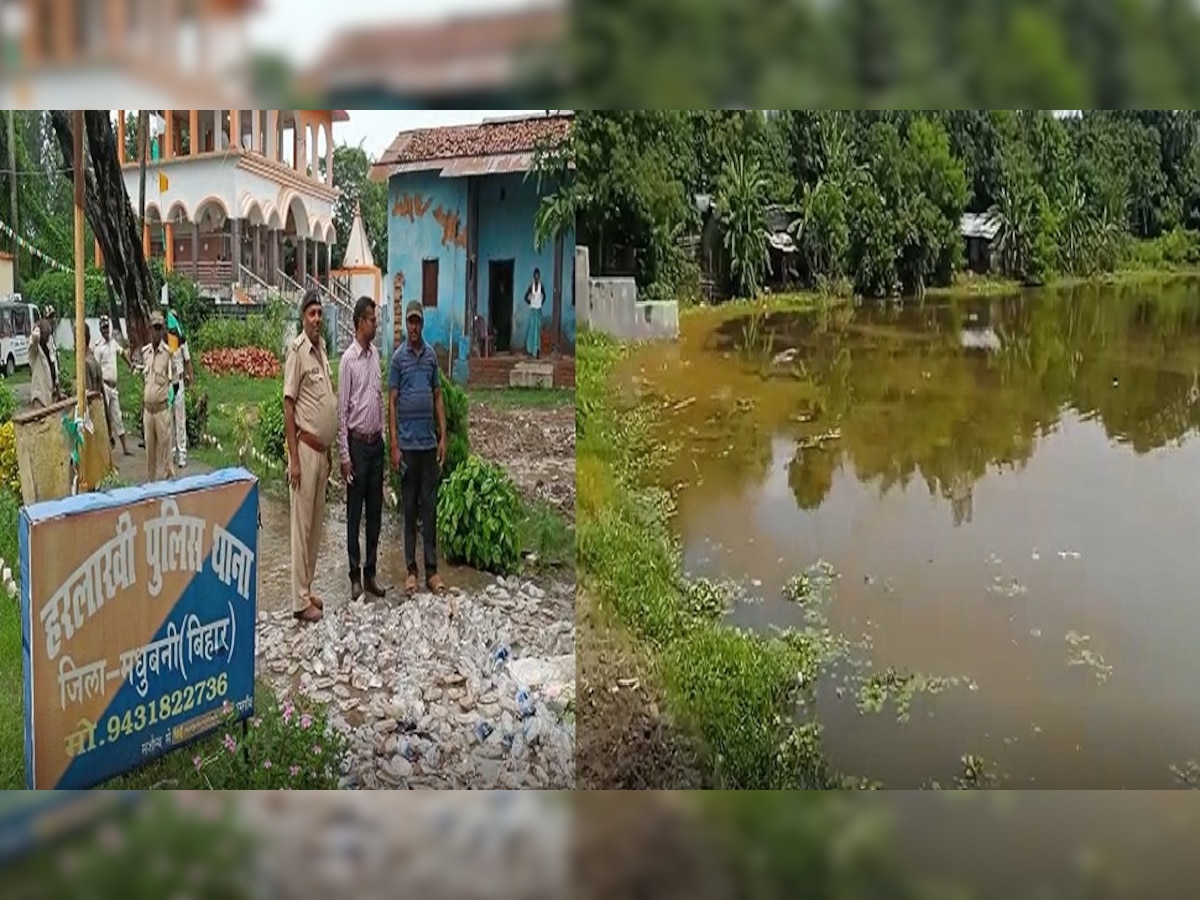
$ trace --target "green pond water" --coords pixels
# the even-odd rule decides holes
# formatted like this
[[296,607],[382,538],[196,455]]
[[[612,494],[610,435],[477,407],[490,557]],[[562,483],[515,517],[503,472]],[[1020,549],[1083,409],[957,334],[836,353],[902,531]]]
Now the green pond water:
[[[663,404],[662,437],[681,444],[665,480],[679,487],[678,527],[689,575],[737,580],[748,595],[730,614],[733,623],[758,629],[803,625],[815,611],[783,598],[788,579],[821,560],[838,573],[820,619],[855,644],[816,689],[816,711],[826,728],[825,746],[836,767],[897,789],[952,782],[966,753],[981,757],[1013,788],[1169,788],[1181,786],[1172,769],[1200,759],[1200,373],[1200,282],[1180,280],[1154,286],[1032,291],[1006,298],[843,307],[811,314],[699,314],[686,318],[678,344],[649,346],[634,356],[627,373],[646,401]],[[941,692],[915,690],[933,676]],[[870,703],[886,693],[894,697],[879,711]]]

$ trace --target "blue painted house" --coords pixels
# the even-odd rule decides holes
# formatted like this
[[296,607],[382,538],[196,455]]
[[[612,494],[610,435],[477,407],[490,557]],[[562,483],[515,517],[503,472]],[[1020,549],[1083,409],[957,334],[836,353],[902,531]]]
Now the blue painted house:
[[[483,124],[412,130],[400,133],[372,170],[373,177],[387,179],[389,212],[387,267],[385,285],[391,328],[385,329],[385,348],[389,355],[404,338],[403,309],[415,298],[425,307],[425,335],[445,363],[448,354],[456,382],[484,383],[486,372],[494,373],[527,357],[525,348],[530,312],[523,300],[536,268],[540,273],[546,296],[540,357],[549,360],[571,359],[571,381],[575,341],[574,228],[559,234],[539,250],[535,248],[535,216],[544,193],[552,188],[531,173],[538,148],[566,141],[573,116],[571,112],[553,112],[532,117],[486,120]],[[485,347],[475,337],[477,316],[492,337]]]

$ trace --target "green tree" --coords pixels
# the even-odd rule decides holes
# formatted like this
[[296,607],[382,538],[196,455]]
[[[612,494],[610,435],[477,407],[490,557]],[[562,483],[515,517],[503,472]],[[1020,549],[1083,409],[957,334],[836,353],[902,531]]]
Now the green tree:
[[[342,266],[348,239],[356,210],[360,210],[375,264],[386,270],[387,248],[387,187],[385,183],[372,181],[368,175],[372,161],[361,147],[342,144],[333,149],[333,169],[334,183],[341,192],[334,205],[334,223],[337,237],[332,254],[334,268]],[[320,165],[323,173],[325,163],[322,158]]]
[[770,267],[765,228],[765,220],[769,182],[756,160],[748,160],[740,154],[732,157],[726,162],[718,187],[717,205],[724,233],[724,242],[730,258],[731,271],[739,295],[753,298],[757,296],[762,276]]

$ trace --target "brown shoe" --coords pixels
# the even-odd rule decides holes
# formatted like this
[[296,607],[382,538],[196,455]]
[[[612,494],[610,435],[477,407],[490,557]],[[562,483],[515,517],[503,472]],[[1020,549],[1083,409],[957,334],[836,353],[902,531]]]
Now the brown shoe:
[[411,597],[416,593],[417,587],[417,579],[415,574],[409,574],[406,579],[405,584],[405,592],[407,596]]
[[320,597],[312,596],[310,598],[310,604],[318,610],[323,612],[323,601]]
[[364,578],[363,587],[368,594],[378,598],[385,598],[387,589],[378,584],[374,576],[368,576]]
[[319,621],[322,617],[322,610],[315,605],[311,605],[301,612],[294,613],[294,617],[299,621],[306,623],[311,623]]
[[446,587],[439,575],[436,573],[429,577],[426,583],[429,590],[436,595],[440,595],[445,593]]

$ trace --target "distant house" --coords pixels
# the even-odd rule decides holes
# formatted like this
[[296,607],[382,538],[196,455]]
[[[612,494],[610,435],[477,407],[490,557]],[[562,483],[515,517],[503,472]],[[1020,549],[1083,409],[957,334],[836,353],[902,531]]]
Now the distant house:
[[357,108],[449,109],[454,108],[537,108],[560,96],[568,84],[565,43],[569,26],[566,5],[558,0],[491,12],[458,14],[426,22],[373,25],[369,28],[350,30],[336,36],[302,77],[303,84],[324,98],[324,105],[342,104]]
[[989,272],[991,267],[992,246],[1000,228],[1000,222],[998,218],[988,213],[966,213],[962,216],[960,230],[965,243],[966,266],[969,270],[982,274]]
[[[698,194],[692,198],[701,221],[697,251],[700,270],[701,295],[708,302],[718,302],[730,297],[731,273],[729,252],[726,246],[716,199],[710,194]],[[773,290],[785,290],[800,282],[798,248],[789,228],[796,214],[784,205],[772,204],[766,209],[763,234],[768,253],[769,267],[762,275],[763,284]]]
[[544,193],[551,188],[530,174],[538,148],[565,142],[574,113],[552,112],[530,117],[485,120],[482,124],[401,131],[372,169],[372,179],[387,181],[389,210],[385,293],[390,327],[384,330],[387,352],[403,341],[403,309],[410,300],[421,300],[425,310],[425,335],[440,354],[452,354],[455,380],[479,382],[482,372],[496,370],[487,378],[508,378],[496,365],[511,367],[523,358],[529,313],[523,298],[536,268],[540,270],[547,298],[543,313],[541,357],[573,357],[575,341],[574,226],[535,250],[535,217]]

